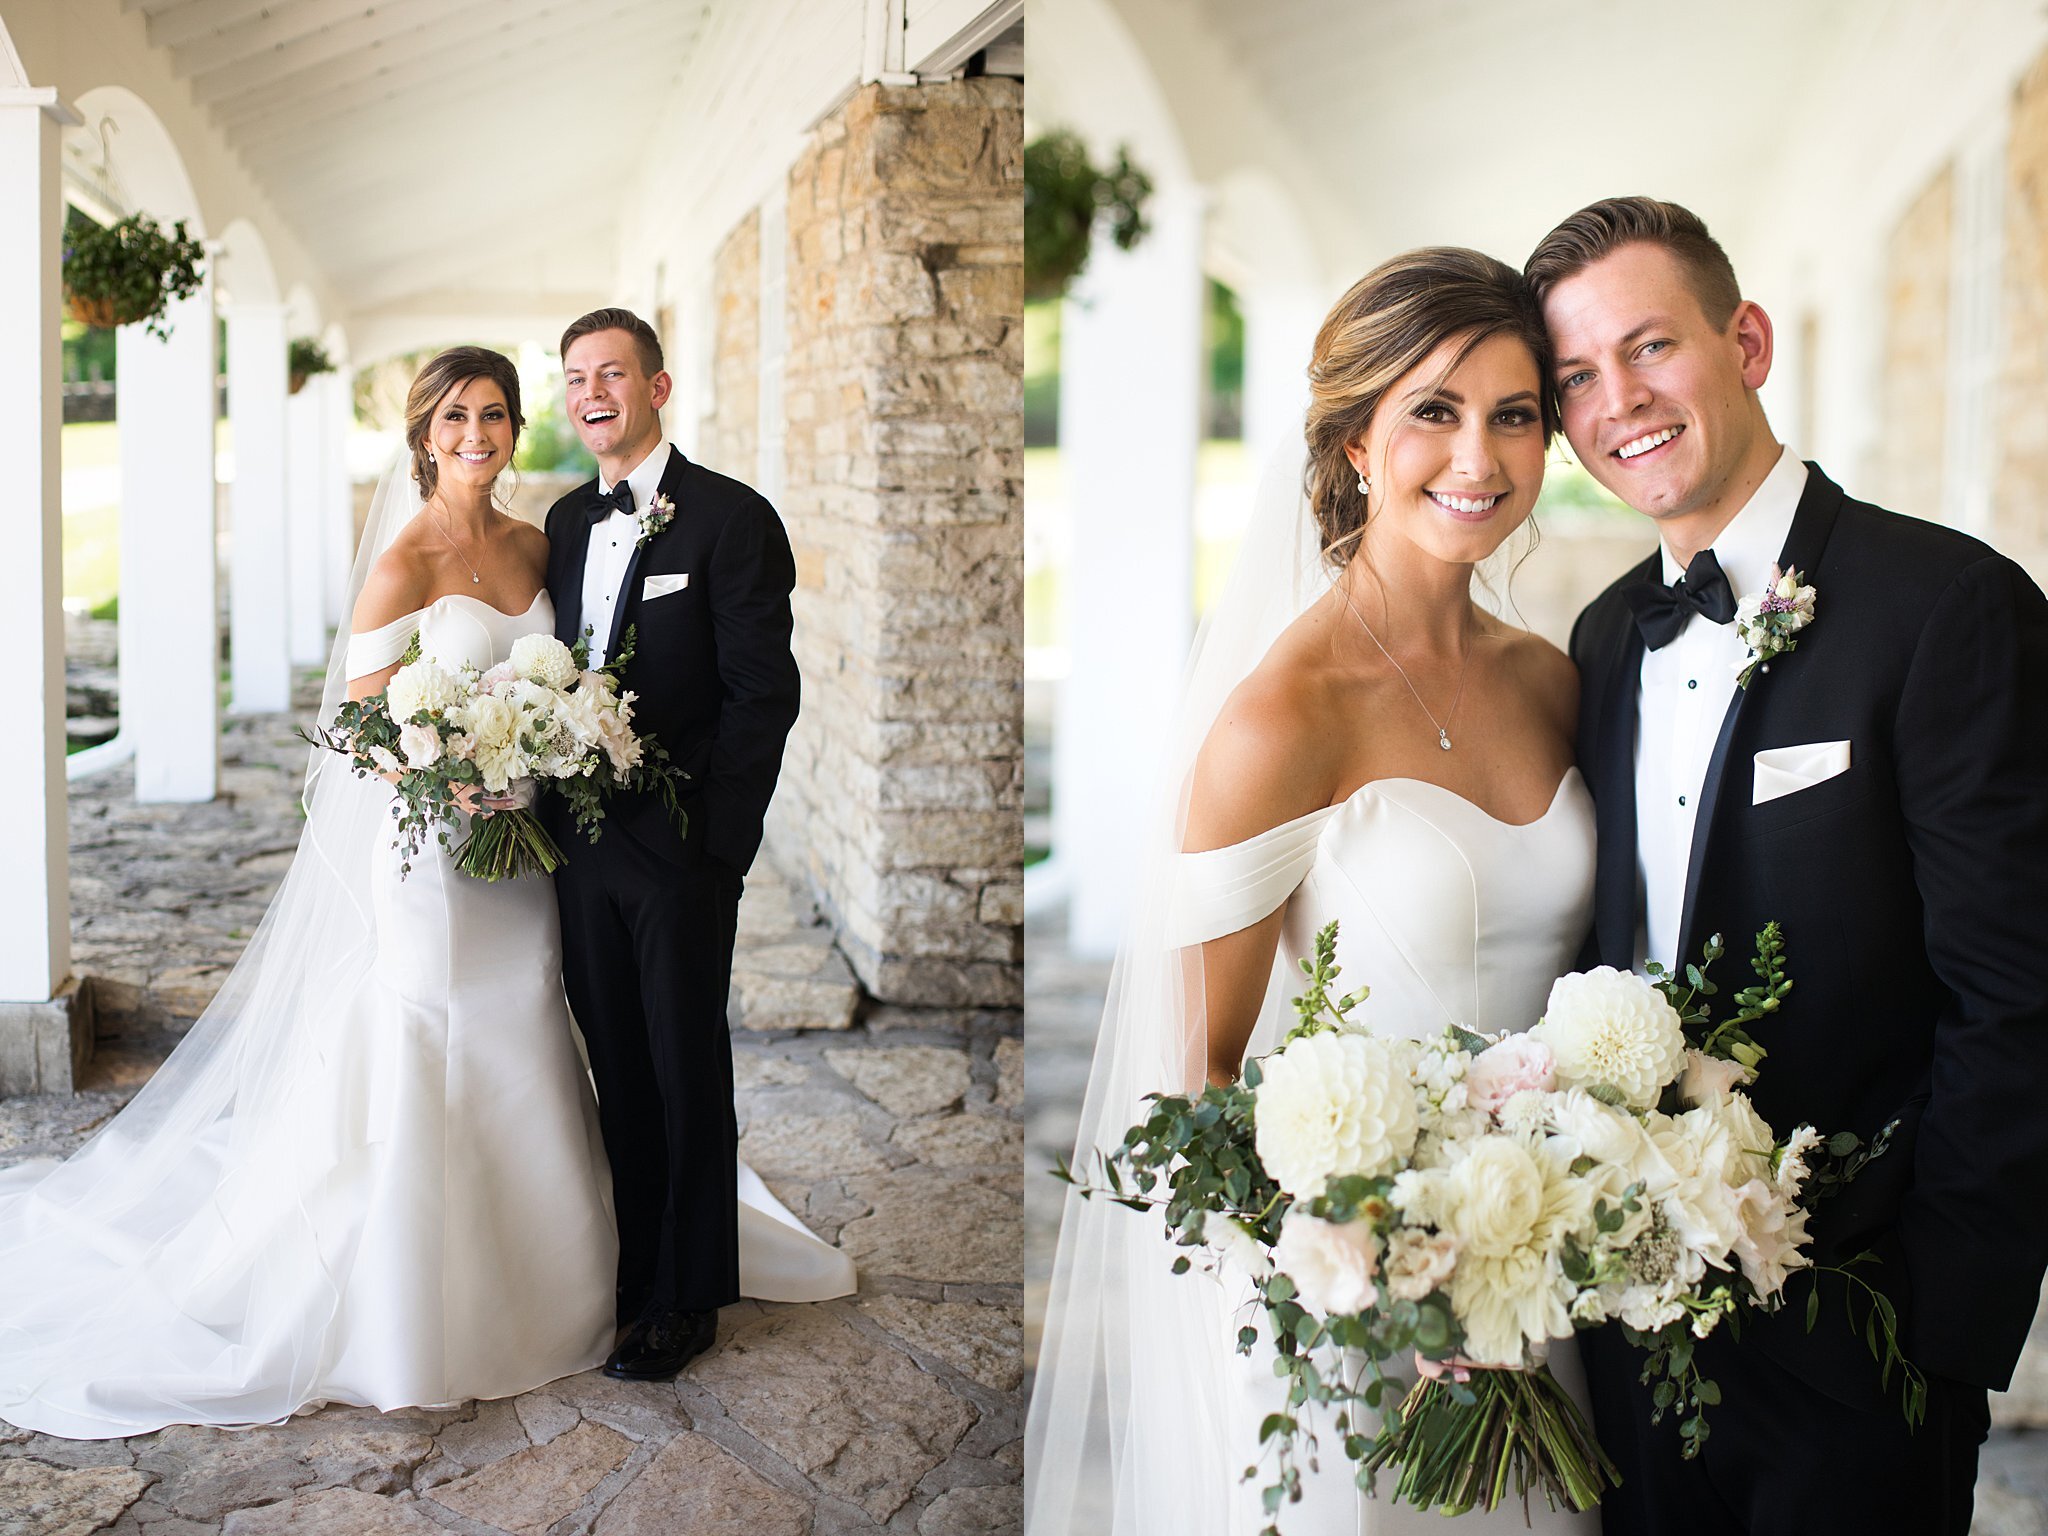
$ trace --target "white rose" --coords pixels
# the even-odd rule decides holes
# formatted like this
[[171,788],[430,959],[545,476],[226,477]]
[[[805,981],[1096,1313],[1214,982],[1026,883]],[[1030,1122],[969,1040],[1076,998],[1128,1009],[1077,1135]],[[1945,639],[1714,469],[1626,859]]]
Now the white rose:
[[1419,1301],[1443,1286],[1454,1273],[1457,1256],[1456,1238],[1448,1233],[1433,1233],[1403,1226],[1390,1235],[1384,1273],[1388,1291],[1397,1300]]
[[1707,1056],[1696,1049],[1688,1048],[1686,1052],[1686,1064],[1679,1082],[1680,1095],[1690,1104],[1697,1106],[1725,1095],[1753,1080],[1755,1073],[1735,1060]]
[[1324,1032],[1307,1036],[1262,1059],[1263,1080],[1257,1091],[1255,1145],[1263,1165],[1283,1190],[1300,1200],[1319,1196],[1331,1178],[1353,1175],[1375,1177],[1391,1172],[1414,1147],[1418,1126],[1414,1092],[1382,1041],[1359,1035]]
[[1728,1173],[1740,1154],[1725,1124],[1706,1107],[1674,1117],[1658,1117],[1648,1132],[1669,1174],[1651,1179],[1649,1192],[1656,1200],[1680,1242],[1717,1265],[1722,1265],[1743,1231]]
[[1775,1133],[1757,1112],[1746,1094],[1730,1093],[1702,1107],[1721,1123],[1728,1133],[1727,1161],[1721,1169],[1722,1175],[1730,1185],[1739,1185],[1751,1179],[1769,1179],[1771,1158],[1776,1146]]
[[1642,1111],[1653,1107],[1664,1086],[1677,1078],[1685,1063],[1685,1042],[1678,1015],[1661,993],[1642,977],[1604,966],[1560,978],[1551,988],[1544,1018],[1527,1035],[1547,1045],[1555,1061],[1559,1086],[1606,1086],[1618,1092],[1629,1106]]
[[1575,1154],[1590,1157],[1598,1164],[1618,1166],[1633,1170],[1644,1141],[1642,1126],[1635,1117],[1599,1100],[1583,1090],[1575,1088],[1549,1097],[1549,1122],[1558,1135],[1571,1142]]
[[400,747],[408,766],[415,769],[430,767],[439,759],[442,749],[441,737],[437,729],[430,725],[406,723],[400,729]]
[[569,648],[551,634],[535,633],[522,636],[514,642],[510,655],[511,664],[520,678],[555,691],[567,690],[579,675]]
[[403,770],[398,758],[386,748],[380,745],[371,744],[366,751],[382,772],[397,773]]
[[387,707],[394,721],[404,724],[422,712],[444,712],[462,702],[465,692],[458,678],[431,660],[423,658],[399,669],[387,683],[385,693]]
[[1354,1314],[1377,1304],[1377,1241],[1371,1222],[1359,1220],[1338,1224],[1310,1216],[1296,1208],[1288,1212],[1272,1256],[1275,1266],[1292,1278],[1303,1301],[1326,1316]]

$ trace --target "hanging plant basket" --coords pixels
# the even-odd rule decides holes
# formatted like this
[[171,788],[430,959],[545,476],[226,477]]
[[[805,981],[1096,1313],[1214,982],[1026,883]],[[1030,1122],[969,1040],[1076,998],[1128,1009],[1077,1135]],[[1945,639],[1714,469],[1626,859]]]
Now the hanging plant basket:
[[290,394],[297,395],[312,376],[336,371],[336,367],[322,346],[310,338],[292,338],[288,350],[288,385]]
[[86,325],[110,327],[144,322],[151,334],[168,339],[171,327],[162,320],[170,304],[198,292],[201,280],[200,264],[206,254],[200,242],[187,236],[185,221],[177,221],[167,235],[148,215],[135,215],[107,227],[76,217],[66,225],[63,277],[67,314]]
[[1132,250],[1149,231],[1143,209],[1153,190],[1150,178],[1131,163],[1126,152],[1120,148],[1114,165],[1105,170],[1095,167],[1082,140],[1068,131],[1053,130],[1027,144],[1024,154],[1025,190],[1024,218],[1026,298],[1032,300],[1060,299],[1087,263],[1097,213],[1107,215],[1109,233],[1119,249]]

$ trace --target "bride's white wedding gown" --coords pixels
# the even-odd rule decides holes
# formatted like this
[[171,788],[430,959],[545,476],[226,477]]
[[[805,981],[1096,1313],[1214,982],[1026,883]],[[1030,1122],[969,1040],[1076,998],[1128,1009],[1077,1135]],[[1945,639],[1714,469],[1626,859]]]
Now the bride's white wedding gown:
[[[368,848],[328,849],[306,836],[298,858],[368,858],[375,953],[344,996],[307,1014],[261,1082],[283,1086],[254,1103],[194,1088],[146,1116],[147,1134],[132,1134],[119,1115],[67,1163],[26,1165],[0,1175],[0,1420],[70,1438],[111,1438],[183,1423],[243,1425],[275,1421],[325,1401],[389,1408],[508,1396],[600,1363],[614,1344],[615,1226],[595,1104],[561,991],[558,918],[551,882],[537,877],[491,883],[461,875],[431,838],[404,876],[385,820]],[[348,675],[363,676],[396,662],[417,630],[425,656],[488,669],[524,634],[553,632],[553,611],[544,592],[519,616],[459,594],[349,644]],[[765,1299],[816,1299],[852,1289],[851,1262],[807,1232],[743,1169],[742,1290]],[[259,1016],[199,1070],[234,1073],[239,1059],[268,1048]],[[185,1102],[202,1121],[166,1136]],[[349,792],[392,798],[388,785],[368,779]],[[158,1076],[182,1071],[176,1051]]]
[[[1526,825],[1501,822],[1444,787],[1399,777],[1368,783],[1344,801],[1223,849],[1182,856],[1177,863],[1172,942],[1186,945],[1241,929],[1286,906],[1274,986],[1290,997],[1300,989],[1297,960],[1312,953],[1315,933],[1336,918],[1342,991],[1369,985],[1372,994],[1353,1017],[1386,1034],[1431,1037],[1453,1022],[1477,1031],[1524,1030],[1537,1022],[1553,980],[1571,968],[1590,924],[1594,866],[1594,809],[1579,774],[1568,769],[1544,815]],[[1285,1536],[1391,1536],[1444,1529],[1442,1517],[1391,1501],[1392,1476],[1383,1472],[1377,1500],[1356,1489],[1350,1464],[1326,1418],[1320,1426],[1320,1470],[1303,1477],[1304,1498],[1280,1514]],[[1249,1356],[1232,1354],[1229,1408],[1235,1427],[1236,1470],[1258,1462],[1258,1425],[1282,1400],[1264,1336]],[[1267,1523],[1258,1503],[1263,1476],[1233,1484],[1230,1536],[1249,1536]],[[1551,1512],[1538,1497],[1532,1504],[1533,1529],[1547,1536],[1596,1536],[1599,1516]],[[1459,1518],[1458,1532],[1527,1531],[1519,1502]],[[1553,1344],[1550,1365],[1584,1409],[1586,1396],[1575,1343]],[[1294,1021],[1290,1010],[1268,1006],[1246,1054],[1271,1051]],[[1229,1314],[1230,1336],[1247,1321],[1264,1324],[1256,1306]]]

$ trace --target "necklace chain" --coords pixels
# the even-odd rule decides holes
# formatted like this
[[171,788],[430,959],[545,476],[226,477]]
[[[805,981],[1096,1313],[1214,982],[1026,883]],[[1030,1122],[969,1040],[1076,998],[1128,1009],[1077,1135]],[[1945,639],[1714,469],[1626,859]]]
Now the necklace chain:
[[1443,721],[1438,721],[1408,674],[1369,625],[1347,589],[1344,600],[1364,631],[1400,676],[1438,734],[1440,749],[1450,751],[1453,745],[1448,733],[1448,726],[1454,719],[1464,688],[1474,646],[1470,642],[1460,672],[1458,685],[1452,704]]
[[452,548],[471,572],[473,584],[480,584],[480,575],[478,569],[468,558],[453,538],[452,534],[437,513],[435,519],[436,525]]

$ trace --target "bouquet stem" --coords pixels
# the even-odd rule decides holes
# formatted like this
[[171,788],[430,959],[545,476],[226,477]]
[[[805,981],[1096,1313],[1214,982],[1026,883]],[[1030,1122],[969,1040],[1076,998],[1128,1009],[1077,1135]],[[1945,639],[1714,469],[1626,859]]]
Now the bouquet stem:
[[[1360,1464],[1367,1472],[1390,1464],[1398,1468],[1397,1499],[1419,1509],[1440,1507],[1445,1516],[1497,1508],[1512,1489],[1527,1510],[1531,1492],[1541,1493],[1549,1507],[1588,1512],[1621,1479],[1577,1407],[1546,1366],[1526,1371],[1476,1370],[1461,1388],[1443,1379],[1421,1379],[1402,1403],[1400,1428],[1384,1437]],[[1460,1391],[1475,1400],[1468,1404],[1458,1401]]]
[[469,835],[454,853],[456,868],[469,875],[488,881],[520,877],[530,873],[551,874],[563,864],[564,855],[547,831],[528,810],[511,809],[474,817]]

